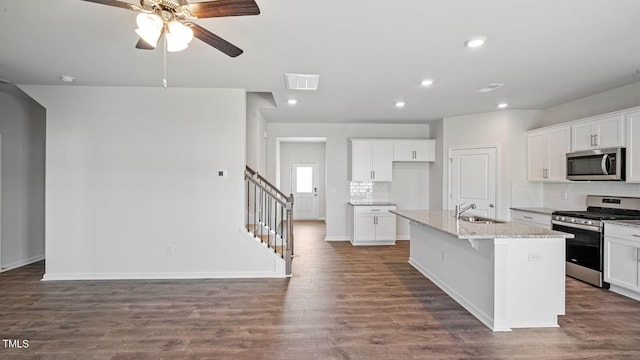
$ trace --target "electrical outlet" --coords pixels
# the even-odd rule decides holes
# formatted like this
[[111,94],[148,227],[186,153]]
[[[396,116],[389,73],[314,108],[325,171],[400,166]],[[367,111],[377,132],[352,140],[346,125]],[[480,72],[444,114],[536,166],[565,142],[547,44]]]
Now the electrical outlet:
[[539,253],[528,253],[528,261],[533,262],[540,262],[541,260],[541,254]]

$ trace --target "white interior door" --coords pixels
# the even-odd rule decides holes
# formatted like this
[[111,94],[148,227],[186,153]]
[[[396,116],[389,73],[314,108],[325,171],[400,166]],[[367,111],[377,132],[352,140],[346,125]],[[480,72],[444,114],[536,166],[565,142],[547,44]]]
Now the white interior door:
[[293,213],[294,219],[319,219],[318,169],[319,165],[317,161],[295,161],[291,163],[291,192],[294,197],[294,202]]
[[497,212],[496,203],[497,181],[497,168],[496,164],[497,150],[494,146],[485,148],[459,149],[450,150],[450,195],[449,208],[454,209],[455,205],[463,203],[476,205],[476,209],[468,211],[470,213],[488,217],[495,218]]

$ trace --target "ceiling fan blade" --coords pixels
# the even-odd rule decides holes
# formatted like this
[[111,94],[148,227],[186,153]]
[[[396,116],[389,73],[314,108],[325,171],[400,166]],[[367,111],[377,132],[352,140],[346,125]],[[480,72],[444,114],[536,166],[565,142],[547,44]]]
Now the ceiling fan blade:
[[200,18],[222,17],[233,16],[259,15],[260,13],[258,6],[254,0],[216,0],[207,2],[193,3],[189,4],[189,9],[193,16]]
[[134,5],[122,1],[114,0],[81,0],[84,1],[101,4],[111,6],[117,7],[125,9],[137,11],[137,7]]
[[135,47],[138,49],[149,50],[153,50],[156,48],[145,41],[141,38],[140,38]]
[[194,24],[190,24],[193,30],[195,37],[215,48],[226,54],[231,57],[236,57],[244,52],[243,50],[230,43],[218,36],[205,29],[198,25]]

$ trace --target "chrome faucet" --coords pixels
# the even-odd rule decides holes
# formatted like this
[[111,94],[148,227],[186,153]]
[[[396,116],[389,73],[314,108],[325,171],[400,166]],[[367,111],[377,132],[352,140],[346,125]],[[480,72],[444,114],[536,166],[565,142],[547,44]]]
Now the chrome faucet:
[[455,206],[455,214],[456,220],[459,220],[461,215],[465,212],[470,209],[475,209],[477,204],[473,203],[463,207],[463,205],[465,205],[464,201],[463,203],[460,204]]

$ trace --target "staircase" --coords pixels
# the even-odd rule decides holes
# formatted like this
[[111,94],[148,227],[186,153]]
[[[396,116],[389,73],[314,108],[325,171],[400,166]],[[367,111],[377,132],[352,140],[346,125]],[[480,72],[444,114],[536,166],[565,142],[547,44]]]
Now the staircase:
[[293,247],[294,243],[293,232],[293,195],[286,195],[256,171],[247,166],[245,170],[246,220],[246,231],[284,260],[286,276],[291,276],[291,263],[293,256]]

